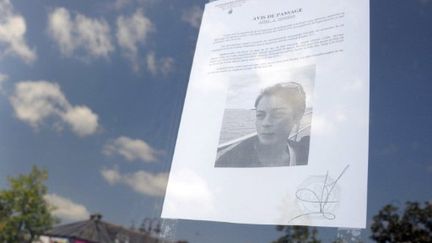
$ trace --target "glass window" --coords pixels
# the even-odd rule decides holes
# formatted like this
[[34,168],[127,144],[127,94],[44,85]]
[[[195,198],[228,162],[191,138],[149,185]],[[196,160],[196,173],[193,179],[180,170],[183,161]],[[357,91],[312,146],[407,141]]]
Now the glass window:
[[[205,0],[170,0],[48,1],[0,0],[0,242],[21,242],[28,240],[67,242],[113,241],[118,242],[246,242],[250,243],[275,242],[432,242],[432,154],[430,137],[432,133],[432,72],[430,66],[432,54],[432,0],[383,0],[370,2],[370,112],[367,229],[238,224],[204,221],[160,219],[161,212],[187,88]],[[97,232],[99,239],[93,238],[88,232]],[[193,190],[200,190],[199,181]],[[274,113],[275,118],[284,114]]]

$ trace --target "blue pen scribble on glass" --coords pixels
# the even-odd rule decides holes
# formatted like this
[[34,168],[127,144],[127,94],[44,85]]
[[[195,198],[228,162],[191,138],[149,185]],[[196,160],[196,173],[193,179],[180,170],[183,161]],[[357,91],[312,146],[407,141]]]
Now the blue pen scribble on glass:
[[310,177],[301,184],[299,188],[296,192],[296,198],[299,203],[303,208],[304,213],[291,218],[290,222],[303,217],[308,216],[317,216],[326,219],[330,220],[334,220],[336,216],[333,211],[339,202],[339,192],[337,184],[348,168],[349,166],[348,164],[339,175],[336,179],[331,178],[327,172],[324,176],[314,176]]

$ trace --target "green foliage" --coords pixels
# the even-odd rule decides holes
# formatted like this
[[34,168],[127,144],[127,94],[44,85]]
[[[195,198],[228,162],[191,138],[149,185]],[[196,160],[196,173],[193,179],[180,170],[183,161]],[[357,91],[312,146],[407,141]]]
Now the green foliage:
[[0,242],[31,242],[36,237],[52,226],[55,222],[55,218],[49,212],[52,210],[44,199],[44,195],[48,192],[44,183],[47,179],[48,175],[47,171],[39,169],[38,167],[34,166],[29,174],[8,178],[10,188],[5,190],[0,190]]
[[[320,243],[321,241],[317,238],[318,234],[316,228],[309,227],[303,226],[277,226],[277,230],[279,231],[283,231],[284,235],[275,241],[272,242],[274,243]],[[309,228],[313,229],[310,232]]]
[[373,217],[373,221],[371,228],[372,233],[371,238],[377,242],[383,243],[390,242],[432,242],[432,203],[427,201],[423,207],[418,202],[407,202],[404,212],[400,213],[398,208],[392,205],[387,205],[379,211],[379,213]]

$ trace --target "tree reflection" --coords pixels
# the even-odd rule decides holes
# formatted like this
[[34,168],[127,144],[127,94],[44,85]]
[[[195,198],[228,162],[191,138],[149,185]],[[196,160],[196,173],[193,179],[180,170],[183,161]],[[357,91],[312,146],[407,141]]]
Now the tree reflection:
[[322,242],[316,237],[318,237],[318,233],[316,228],[314,227],[300,226],[276,226],[277,231],[283,231],[284,235],[275,241],[272,242],[275,243],[318,243]]
[[419,202],[407,202],[404,211],[400,212],[399,208],[390,204],[383,207],[378,214],[373,217],[373,221],[371,228],[372,233],[371,238],[377,242],[383,243],[392,242],[432,242],[432,202],[426,202],[423,207]]

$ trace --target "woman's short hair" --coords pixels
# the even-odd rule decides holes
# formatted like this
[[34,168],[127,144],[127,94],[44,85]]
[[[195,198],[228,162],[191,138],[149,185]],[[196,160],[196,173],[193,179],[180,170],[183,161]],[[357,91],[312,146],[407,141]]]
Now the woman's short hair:
[[306,104],[306,98],[304,90],[300,83],[292,82],[287,82],[285,83],[279,83],[275,85],[268,87],[261,91],[261,92],[257,97],[255,101],[255,107],[256,109],[262,97],[267,96],[271,96],[276,95],[285,99],[288,105],[289,103],[293,109],[295,119],[301,119],[305,112]]

